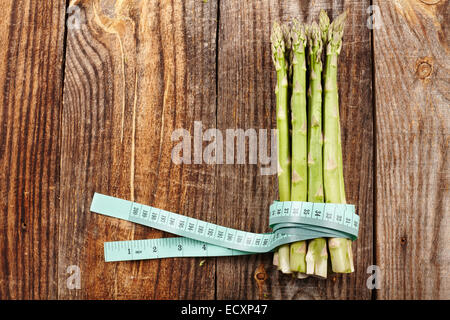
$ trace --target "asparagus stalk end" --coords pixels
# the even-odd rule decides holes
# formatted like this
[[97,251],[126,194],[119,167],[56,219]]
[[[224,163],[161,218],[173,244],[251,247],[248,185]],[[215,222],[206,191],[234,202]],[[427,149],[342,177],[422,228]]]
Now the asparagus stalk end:
[[306,259],[305,261],[307,245],[305,241],[299,241],[301,242],[292,243],[290,246],[290,267],[291,271],[295,272],[304,273],[306,272]]
[[278,249],[279,265],[281,272],[287,274],[291,274],[292,272],[290,268],[290,259],[289,252],[290,248],[289,244],[287,244],[279,247]]
[[307,271],[306,272],[307,274],[316,276],[322,278],[326,278],[327,276],[328,253],[327,252],[326,240],[323,238],[318,238],[310,241],[308,247],[308,252],[306,256]]
[[332,268],[333,272],[338,273],[350,273],[354,271],[352,253],[351,246],[351,242],[349,239],[339,238],[329,238],[328,244],[330,252]]

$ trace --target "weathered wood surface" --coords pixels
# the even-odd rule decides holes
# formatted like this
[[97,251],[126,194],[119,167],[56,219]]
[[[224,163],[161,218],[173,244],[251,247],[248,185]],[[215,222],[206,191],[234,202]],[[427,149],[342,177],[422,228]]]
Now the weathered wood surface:
[[449,162],[448,153],[450,132],[449,91],[448,1],[425,1],[375,1],[380,7],[382,27],[374,31],[376,103],[377,153],[377,181],[376,253],[377,263],[382,269],[383,279],[377,296],[382,299],[450,299],[450,260],[449,245],[450,241],[449,200]]
[[6,0],[1,3],[0,23],[0,199],[0,299],[37,299],[54,298],[57,294],[57,260],[58,240],[57,236],[59,204],[60,114],[62,107],[62,65],[64,42],[64,30],[65,0],[45,1],[44,5],[39,1]]
[[[448,54],[447,35],[448,1],[378,1],[383,25],[372,32],[367,26],[371,1],[341,0],[291,1],[226,1],[212,0],[164,1],[105,0],[39,1],[7,1],[0,16],[0,89],[1,106],[0,115],[0,227],[0,299],[24,298],[97,299],[294,299],[450,298],[449,262],[448,183]],[[268,205],[277,197],[276,175],[262,175],[260,169],[268,165],[248,163],[248,145],[245,164],[222,164],[195,163],[192,149],[192,164],[174,164],[171,159],[173,130],[184,128],[194,137],[194,122],[201,121],[203,134],[208,128],[219,128],[225,139],[226,129],[275,129],[275,74],[271,59],[269,36],[273,21],[286,21],[294,17],[310,23],[324,7],[332,18],[346,9],[349,15],[340,61],[340,98],[345,176],[348,202],[356,204],[361,218],[360,238],[354,243],[355,274],[331,276],[325,282],[313,279],[295,281],[273,269],[271,254],[231,258],[177,259],[112,263],[103,263],[104,241],[156,238],[169,234],[88,212],[94,191],[140,202],[201,219],[254,232],[266,232]],[[375,293],[366,287],[368,265],[377,264],[382,270],[381,289]],[[80,267],[82,289],[69,289],[67,283],[69,266]],[[260,290],[253,277],[259,265],[263,265],[269,278]],[[65,9],[70,12],[64,24]]]
[[199,267],[199,259],[172,259],[104,264],[103,257],[103,241],[155,238],[163,236],[163,232],[89,213],[93,192],[99,192],[135,201],[209,221],[215,221],[215,168],[207,165],[174,165],[171,160],[172,132],[178,128],[185,128],[193,134],[194,121],[202,121],[206,127],[213,127],[215,123],[216,96],[215,92],[216,28],[216,4],[196,1],[185,2],[125,1],[93,1],[77,1],[84,22],[79,29],[68,30],[61,151],[61,187],[59,271],[63,275],[67,266],[78,265],[82,272],[82,290],[68,290],[64,278],[59,281],[60,298],[166,299],[189,298],[213,299],[215,295],[215,264],[213,259]]

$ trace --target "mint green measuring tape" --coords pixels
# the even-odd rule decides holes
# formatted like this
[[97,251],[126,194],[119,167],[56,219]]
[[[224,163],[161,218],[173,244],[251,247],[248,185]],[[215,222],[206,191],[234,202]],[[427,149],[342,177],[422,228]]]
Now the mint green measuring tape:
[[107,242],[104,245],[105,262],[180,257],[202,257],[246,255],[270,252],[281,245],[299,241],[323,237],[336,237],[357,240],[360,218],[355,212],[355,206],[346,204],[316,203],[292,201],[283,202],[275,201],[270,207],[269,225],[274,232],[261,234],[247,232],[221,226],[156,208],[149,206],[101,194],[95,192],[90,210],[96,213],[136,223],[174,234],[181,237],[154,239]]

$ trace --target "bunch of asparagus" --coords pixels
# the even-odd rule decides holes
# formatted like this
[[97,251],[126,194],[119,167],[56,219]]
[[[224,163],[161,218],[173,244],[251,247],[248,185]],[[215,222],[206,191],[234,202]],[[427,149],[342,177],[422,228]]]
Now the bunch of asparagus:
[[[338,98],[337,73],[338,56],[341,50],[343,32],[346,14],[339,15],[331,24],[326,12],[322,10],[320,14],[319,23],[314,22],[310,25],[305,25],[294,19],[289,25],[274,24],[271,36],[273,59],[277,75],[276,98],[276,105],[278,156],[278,176],[280,201],[305,201],[314,202],[345,203],[345,197]],[[328,244],[324,237],[285,245],[278,248],[274,255],[274,264],[284,273],[295,273],[299,279],[311,275],[323,278],[327,278],[328,254],[329,250],[333,272],[340,273],[354,272],[351,240],[340,238],[328,238]],[[322,58],[325,60],[325,70],[323,70]]]

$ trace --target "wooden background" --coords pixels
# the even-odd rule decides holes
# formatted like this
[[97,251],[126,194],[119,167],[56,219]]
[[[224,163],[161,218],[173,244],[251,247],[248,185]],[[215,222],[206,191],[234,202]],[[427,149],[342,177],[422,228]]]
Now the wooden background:
[[[328,0],[252,1],[228,0],[74,0],[1,0],[0,32],[0,299],[415,299],[450,298],[449,156],[449,5],[447,0]],[[275,74],[271,59],[269,36],[273,21],[289,21],[293,16],[310,23],[323,7],[333,18],[345,9],[349,11],[339,75],[345,177],[349,203],[356,204],[361,218],[360,238],[354,243],[356,272],[350,275],[332,275],[325,281],[310,279],[299,281],[278,273],[271,264],[272,254],[230,258],[207,258],[201,267],[199,258],[112,263],[103,262],[103,241],[155,238],[168,235],[159,231],[88,212],[93,193],[100,192],[252,232],[268,232],[267,206],[277,197],[276,175],[261,176],[260,165],[172,164],[172,131],[183,127],[193,133],[194,121],[202,121],[204,131],[209,128],[275,129]],[[379,290],[367,289],[368,266],[375,264],[381,268],[381,281]],[[77,265],[81,271],[81,289],[67,289],[68,266]],[[262,263],[267,273],[267,280],[260,288],[252,276]],[[367,28],[367,20],[374,16],[378,29]]]

